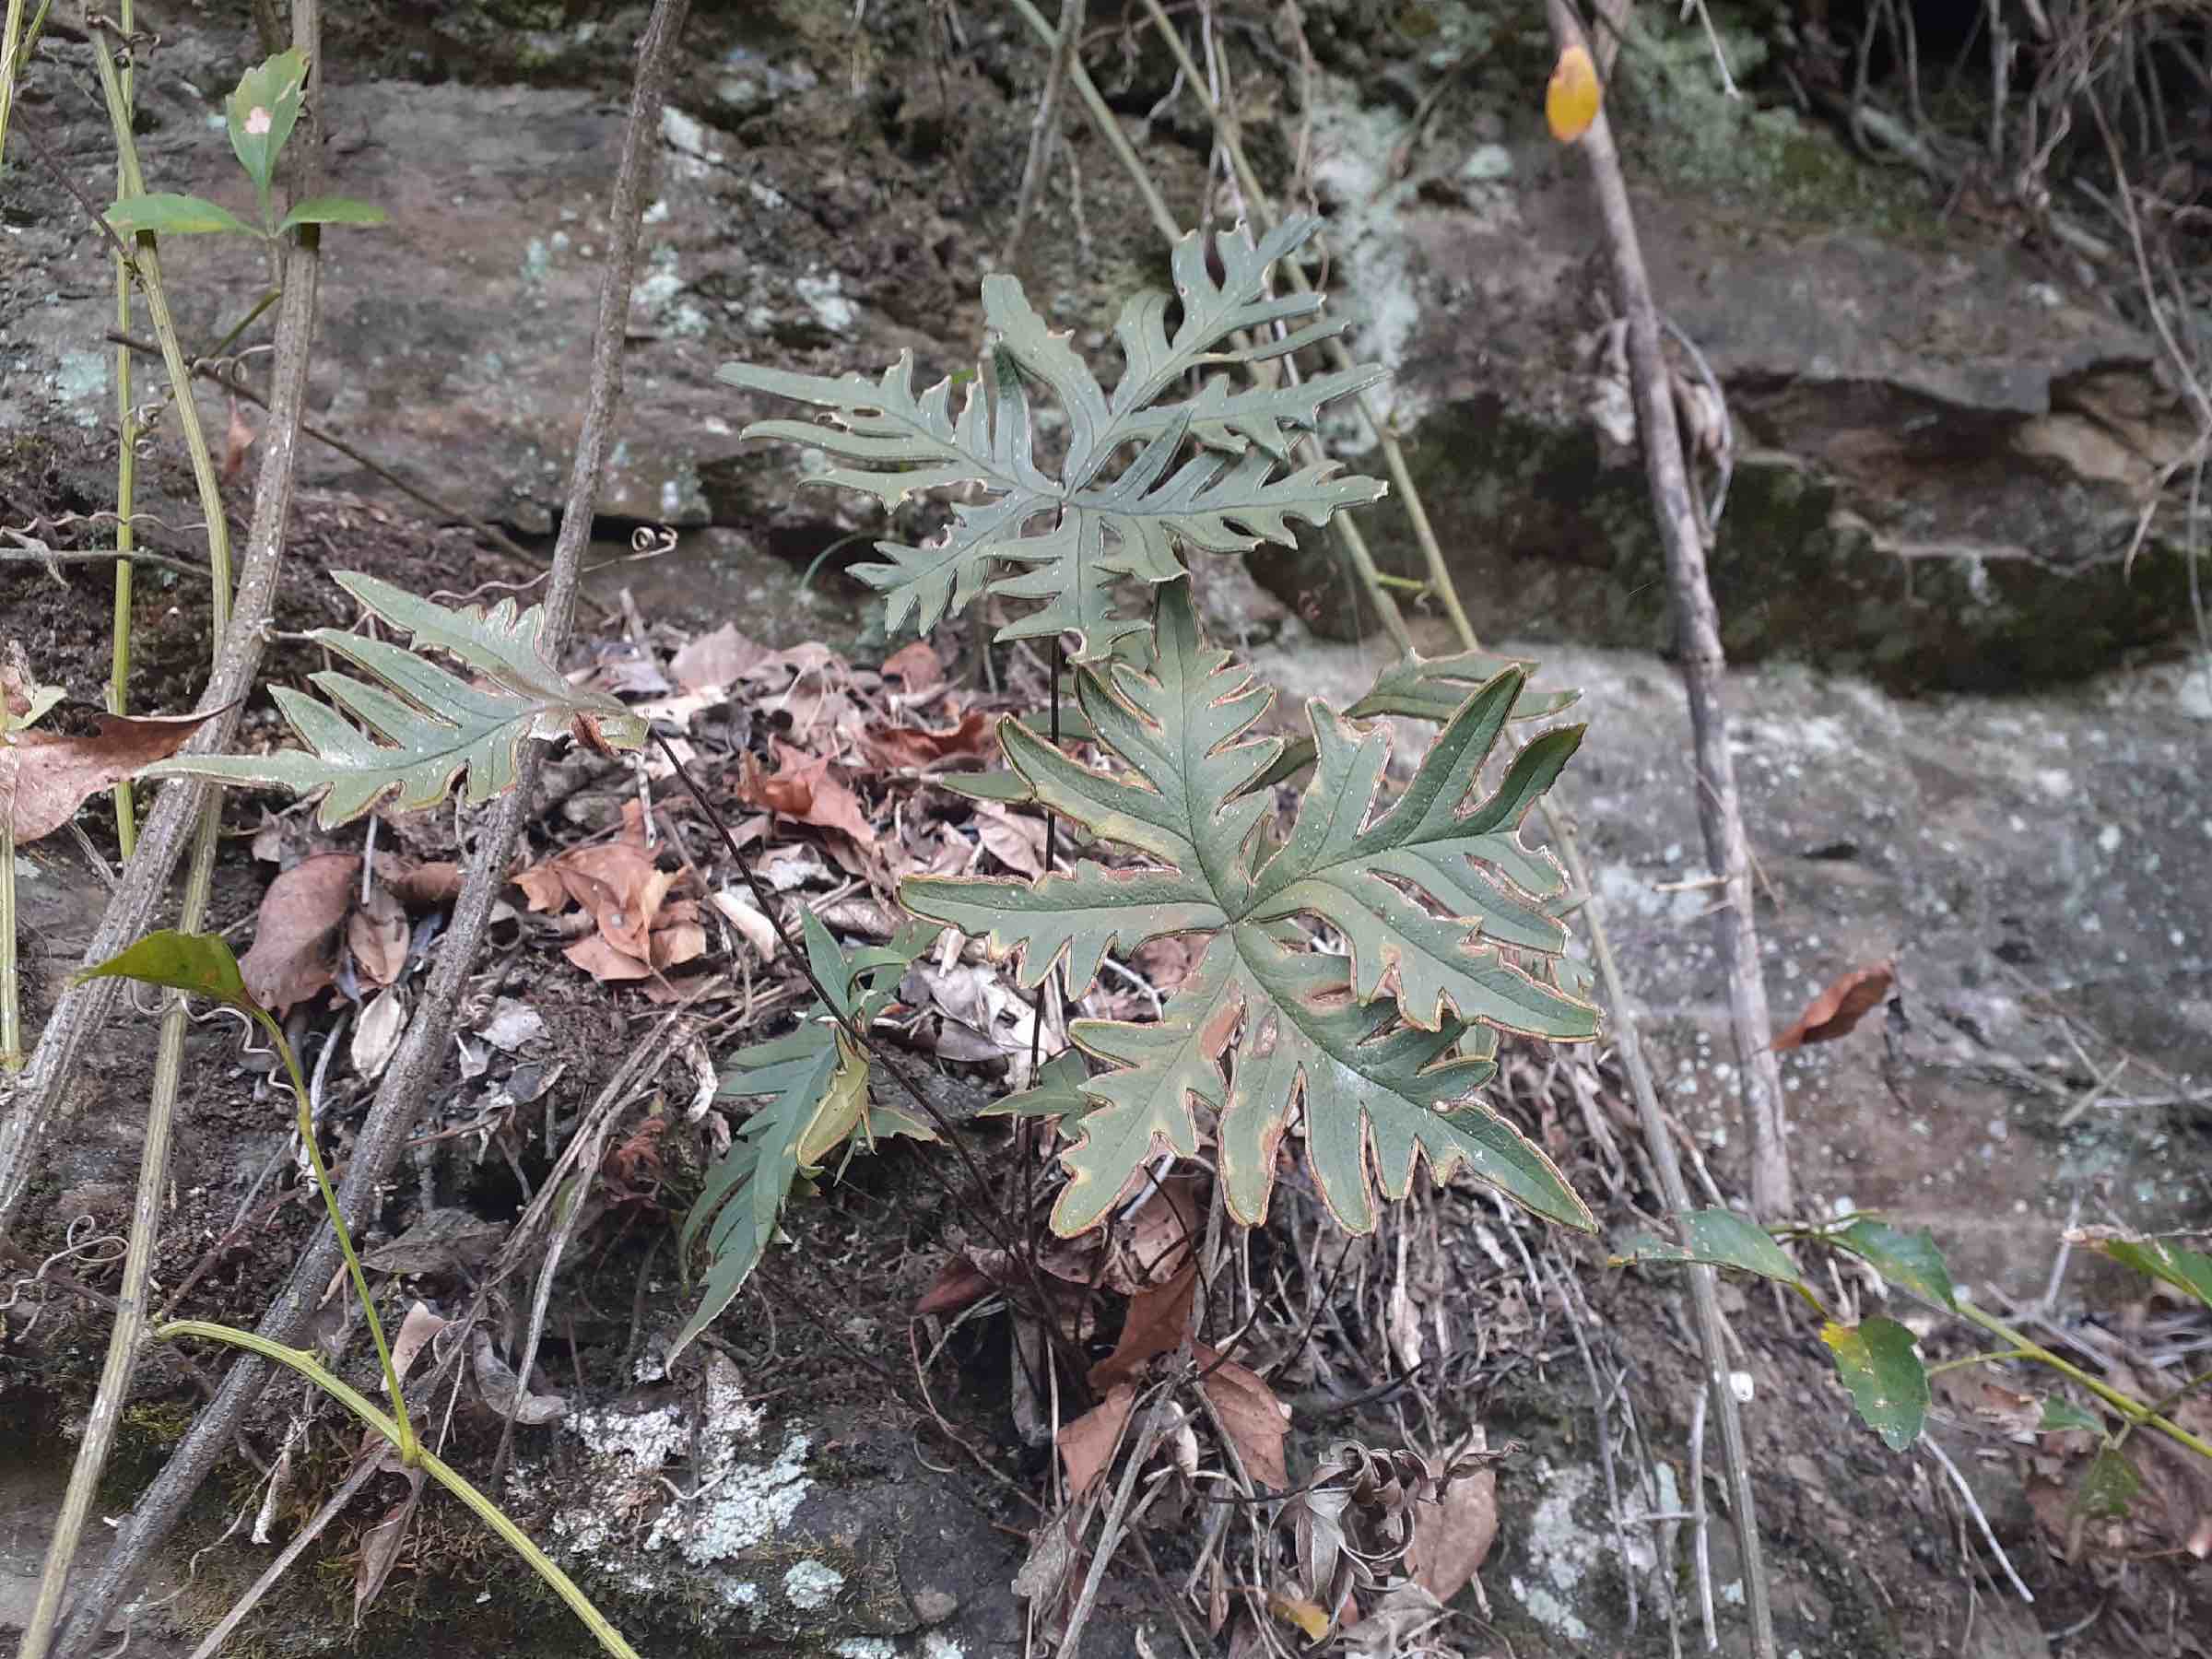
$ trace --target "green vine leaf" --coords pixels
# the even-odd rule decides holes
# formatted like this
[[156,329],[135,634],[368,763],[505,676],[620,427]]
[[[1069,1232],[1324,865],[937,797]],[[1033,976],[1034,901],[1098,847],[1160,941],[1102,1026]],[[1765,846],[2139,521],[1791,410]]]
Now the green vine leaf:
[[1859,1416],[1894,1451],[1903,1451],[1918,1438],[1925,1420],[1932,1395],[1925,1371],[1915,1350],[1916,1338],[1905,1325],[1885,1316],[1871,1316],[1855,1327],[1830,1321],[1820,1333]]
[[259,237],[262,233],[217,203],[195,196],[157,192],[118,201],[105,215],[108,223],[125,240],[142,230],[166,235],[230,233]]
[[306,224],[328,225],[380,226],[388,222],[388,216],[383,207],[357,199],[333,196],[317,196],[295,203],[276,227],[277,233]]
[[[1314,232],[1318,220],[1292,218],[1255,246],[1242,229],[1213,238],[1222,277],[1211,276],[1206,241],[1193,231],[1172,252],[1176,295],[1141,294],[1127,303],[1114,330],[1126,367],[1110,396],[1062,334],[1051,333],[1011,276],[986,276],[982,300],[994,343],[954,412],[951,379],[915,394],[911,352],[874,381],[856,373],[835,379],[730,363],[717,372],[723,382],[826,408],[829,424],[775,418],[748,425],[745,436],[784,439],[823,451],[832,463],[808,480],[871,494],[888,510],[924,489],[981,486],[985,499],[959,502],[947,534],[924,547],[877,543],[888,562],[858,565],[853,573],[887,595],[887,627],[925,631],[985,592],[1037,602],[1037,608],[1001,628],[1000,640],[1078,633],[1087,658],[1146,626],[1144,618],[1116,611],[1112,584],[1127,579],[1160,584],[1181,574],[1178,547],[1228,554],[1291,540],[1290,519],[1322,526],[1339,510],[1379,499],[1385,486],[1370,478],[1336,477],[1332,463],[1285,470],[1292,434],[1314,429],[1324,405],[1374,384],[1384,371],[1369,365],[1293,380],[1276,377],[1271,360],[1340,332],[1343,322],[1319,320],[1319,294],[1270,295],[1269,268]],[[1067,449],[1056,477],[1039,465],[1032,383],[1051,392],[1066,421]],[[1192,371],[1236,365],[1253,370],[1254,384],[1233,387],[1228,373],[1210,374],[1187,400],[1158,401]],[[1171,303],[1182,309],[1172,335],[1165,324]]]
[[[141,778],[192,776],[231,783],[276,785],[303,795],[324,791],[318,816],[326,830],[350,821],[390,799],[399,810],[419,809],[442,800],[455,776],[466,771],[466,800],[477,806],[514,785],[524,740],[571,735],[602,749],[634,747],[645,738],[645,723],[610,695],[572,687],[542,653],[543,607],[518,612],[513,601],[453,611],[364,574],[334,571],[334,579],[365,607],[414,637],[417,650],[334,629],[314,629],[310,638],[373,677],[367,679],[330,669],[309,677],[327,703],[282,686],[272,690],[288,722],[309,748],[250,756],[179,756],[142,769]],[[422,647],[450,652],[481,677],[476,685],[425,660]]]
[[[794,1188],[821,1172],[834,1153],[895,1135],[934,1141],[935,1131],[906,1110],[871,1101],[868,1062],[838,1020],[818,1007],[814,1016],[784,1036],[740,1050],[726,1061],[717,1093],[724,1099],[768,1097],[736,1132],[730,1147],[711,1171],[679,1232],[678,1259],[688,1265],[693,1244],[704,1237],[710,1258],[696,1309],[669,1347],[670,1363],[729,1305],[776,1238],[779,1217]],[[905,969],[940,931],[935,927],[909,927],[888,944],[848,957],[818,918],[809,911],[803,915],[804,942],[816,977],[837,1003],[836,1012],[865,1030],[889,1006]]]
[[[994,956],[1019,953],[1021,983],[1034,987],[1065,957],[1073,994],[1090,986],[1107,955],[1171,933],[1210,935],[1205,951],[1156,1024],[1077,1021],[1070,1037],[1109,1069],[1080,1085],[1094,1108],[1081,1117],[1053,1226],[1065,1235],[1094,1226],[1159,1144],[1187,1158],[1198,1150],[1198,1105],[1216,1114],[1223,1187],[1233,1214],[1250,1225],[1265,1219],[1278,1143],[1300,1117],[1310,1167],[1335,1215],[1353,1231],[1372,1226],[1371,1175],[1393,1198],[1405,1194],[1418,1154],[1442,1178],[1461,1164],[1538,1214],[1587,1230],[1591,1216],[1546,1156],[1471,1094],[1491,1076],[1498,1030],[1577,1041],[1595,1035],[1596,1010],[1520,966],[1563,951],[1567,932],[1543,907],[1565,888],[1557,863],[1519,841],[1519,825],[1580,741],[1579,726],[1537,736],[1509,765],[1497,792],[1461,813],[1522,689],[1522,672],[1509,668],[1463,703],[1395,803],[1375,810],[1390,740],[1386,729],[1356,727],[1318,701],[1308,706],[1319,759],[1288,838],[1272,846],[1261,829],[1273,800],[1252,787],[1277,759],[1281,740],[1251,735],[1273,696],[1202,636],[1185,581],[1163,589],[1148,668],[1116,662],[1078,670],[1077,696],[1097,740],[1122,766],[1112,775],[1092,771],[1009,718],[999,726],[1005,754],[1041,803],[1147,862],[1119,869],[1088,860],[1035,880],[909,878],[900,896],[912,912],[983,937]],[[1299,918],[1321,921],[1349,945],[1349,958],[1314,951]]]

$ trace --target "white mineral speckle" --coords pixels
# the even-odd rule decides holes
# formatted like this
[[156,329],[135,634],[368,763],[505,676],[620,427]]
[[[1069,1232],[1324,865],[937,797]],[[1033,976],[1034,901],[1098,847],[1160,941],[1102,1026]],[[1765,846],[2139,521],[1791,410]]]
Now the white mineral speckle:
[[1515,1576],[1511,1588],[1532,1617],[1576,1643],[1589,1640],[1590,1631],[1573,1610],[1571,1601],[1599,1557],[1599,1533],[1577,1516],[1576,1508],[1594,1489],[1597,1475],[1588,1467],[1545,1468],[1545,1492],[1528,1524],[1528,1546],[1533,1562],[1543,1576],[1533,1583]]

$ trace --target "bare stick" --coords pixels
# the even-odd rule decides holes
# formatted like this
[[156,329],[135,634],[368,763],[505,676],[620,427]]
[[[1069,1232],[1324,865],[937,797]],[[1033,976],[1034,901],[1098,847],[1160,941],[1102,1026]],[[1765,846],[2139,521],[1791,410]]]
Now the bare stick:
[[1057,134],[1060,99],[1076,43],[1083,26],[1086,7],[1085,0],[1063,0],[1057,35],[1025,164],[1014,218],[998,266],[1003,270],[1012,270],[1035,199],[1049,168]]
[[[1752,1208],[1761,1218],[1783,1217],[1793,1206],[1793,1184],[1783,1131],[1779,1063],[1770,1045],[1772,1027],[1760,971],[1749,851],[1733,768],[1722,688],[1725,664],[1706,565],[1700,524],[1689,492],[1657,316],[1620,166],[1603,110],[1581,140],[1598,201],[1623,314],[1647,477],[1666,557],[1677,640],[1692,722],[1698,810],[1708,863],[1724,881],[1727,903],[1714,914],[1715,945],[1728,994],[1752,1151]],[[1583,39],[1566,0],[1547,0],[1555,42],[1562,49]]]
[[[664,89],[689,0],[658,0],[641,39],[630,113],[608,215],[612,234],[598,304],[589,394],[546,601],[545,646],[555,655],[569,626],[622,383],[622,354],[644,199],[656,155]],[[381,1204],[378,1187],[387,1177],[445,1064],[454,1011],[523,826],[532,814],[531,792],[540,757],[533,748],[515,788],[500,801],[478,849],[440,951],[430,985],[382,1083],[347,1168],[340,1202],[351,1226],[361,1226]],[[238,1362],[126,1521],[108,1559],[73,1606],[59,1651],[66,1657],[88,1652],[122,1595],[173,1527],[200,1482],[225,1451],[241,1418],[271,1373],[264,1362]],[[339,1257],[335,1233],[320,1231],[260,1324],[261,1335],[295,1346]]]
[[[43,1565],[38,1594],[19,1651],[19,1659],[44,1659],[53,1636],[74,1559],[127,1402],[143,1335],[147,1298],[167,1194],[169,1147],[182,1077],[188,1015],[184,994],[171,991],[162,1018],[147,1113],[128,1250],[101,1375]],[[316,229],[308,226],[289,255],[290,281],[278,335],[279,368],[275,397],[279,418],[296,422],[304,404],[317,289]],[[225,636],[233,606],[227,524],[211,457],[194,409],[179,408],[205,512],[212,578],[211,682],[220,677],[232,644]],[[294,443],[273,425],[258,477],[250,548],[263,550],[273,574],[289,508],[293,478]],[[210,898],[220,828],[220,790],[201,786],[191,790],[193,847],[178,923],[183,931],[196,931]],[[142,236],[135,259],[118,263],[136,276],[144,290],[179,403],[189,406],[191,391],[151,237]],[[91,42],[118,148],[119,171],[128,190],[143,193],[143,181],[132,135],[129,101],[104,38],[96,31]],[[305,112],[301,154],[319,155],[319,129],[312,106]],[[306,48],[313,51],[316,0],[300,0]],[[181,841],[186,825],[180,819],[174,832]]]
[[1695,1574],[1699,1592],[1701,1624],[1708,1652],[1719,1648],[1711,1576],[1709,1512],[1702,1484],[1706,1418],[1713,1390],[1710,1379],[1698,1390],[1691,1416],[1689,1474]]
[[[1760,1659],[1775,1659],[1776,1648],[1752,1481],[1737,1399],[1729,1383],[1726,1336],[1717,1297],[1717,1269],[1694,1264],[1687,1269],[1707,1392],[1718,1411],[1724,1474],[1741,1554],[1747,1608],[1751,1621],[1754,1651]],[[1679,1158],[1642,1052],[1636,1013],[1628,997],[1599,905],[1584,906],[1593,951],[1613,1015],[1615,1038],[1638,1105],[1640,1125],[1669,1212],[1679,1214],[1690,1207]],[[1547,823],[1578,891],[1593,892],[1587,864],[1571,822],[1547,801],[1543,805]]]
[[2033,1604],[2035,1598],[2016,1571],[2006,1553],[1999,1543],[1983,1511],[1951,1458],[1932,1437],[1923,1434],[1919,1446],[1930,1454],[1946,1472],[1961,1501],[1977,1524],[1987,1546],[2002,1568],[2006,1578],[2024,1603]]

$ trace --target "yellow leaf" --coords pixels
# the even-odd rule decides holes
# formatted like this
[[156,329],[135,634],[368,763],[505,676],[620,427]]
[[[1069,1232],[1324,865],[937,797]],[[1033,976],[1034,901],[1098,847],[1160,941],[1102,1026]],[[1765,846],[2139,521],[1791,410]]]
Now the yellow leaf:
[[1268,1601],[1270,1610],[1278,1619],[1300,1629],[1311,1641],[1318,1642],[1327,1635],[1330,1623],[1326,1611],[1313,1602],[1276,1592],[1269,1594]]
[[1593,61],[1586,48],[1578,43],[1569,45],[1560,53],[1547,87],[1546,100],[1547,119],[1554,137],[1561,143],[1572,143],[1581,137],[1593,124],[1602,104],[1602,92]]

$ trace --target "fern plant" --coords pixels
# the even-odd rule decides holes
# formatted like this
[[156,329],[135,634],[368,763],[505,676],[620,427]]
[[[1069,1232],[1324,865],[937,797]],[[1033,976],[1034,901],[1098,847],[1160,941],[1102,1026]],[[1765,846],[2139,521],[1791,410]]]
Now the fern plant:
[[[1147,667],[1112,663],[1077,670],[1078,706],[1120,774],[1097,773],[1006,718],[999,734],[1008,763],[1040,803],[1148,861],[1131,869],[1089,861],[1032,879],[912,877],[900,888],[909,911],[984,938],[994,956],[1018,955],[1021,983],[1033,987],[1063,959],[1075,994],[1093,983],[1108,953],[1171,934],[1207,935],[1205,950],[1157,1023],[1076,1021],[1070,1038],[1107,1069],[1075,1087],[1085,1103],[1053,1225],[1065,1235],[1094,1227],[1159,1144],[1195,1156],[1200,1106],[1214,1119],[1223,1194],[1233,1216],[1253,1226],[1265,1218],[1279,1142],[1299,1119],[1318,1191],[1347,1229],[1371,1227],[1371,1175],[1391,1197],[1404,1194],[1418,1153],[1441,1178],[1462,1165],[1539,1215],[1588,1229],[1590,1214],[1545,1154],[1472,1095],[1492,1074],[1500,1030],[1578,1041],[1595,1035],[1596,1010],[1559,982],[1566,929],[1545,907],[1565,892],[1557,864],[1520,841],[1518,827],[1581,741],[1581,726],[1546,732],[1516,756],[1496,792],[1461,814],[1524,687],[1523,670],[1508,667],[1459,706],[1394,805],[1375,810],[1390,744],[1386,726],[1356,726],[1316,700],[1307,710],[1318,759],[1288,836],[1273,845],[1263,829],[1273,801],[1259,786],[1283,748],[1282,739],[1252,735],[1274,696],[1201,633],[1186,582],[1162,588]],[[1324,923],[1349,954],[1317,949],[1299,919]]]
[[[888,510],[924,489],[980,487],[984,499],[958,503],[951,527],[928,546],[877,543],[888,562],[856,565],[854,574],[887,596],[887,629],[927,630],[984,593],[1039,605],[999,629],[998,639],[1078,637],[1077,658],[1099,653],[1147,621],[1115,609],[1116,582],[1168,582],[1182,573],[1177,548],[1230,554],[1291,540],[1290,518],[1321,526],[1340,509],[1378,500],[1386,487],[1365,477],[1338,477],[1332,463],[1287,469],[1290,434],[1313,429],[1325,405],[1377,382],[1385,371],[1370,364],[1298,381],[1270,373],[1276,360],[1342,331],[1344,322],[1319,318],[1320,294],[1270,295],[1270,268],[1312,236],[1319,220],[1294,217],[1255,245],[1242,228],[1213,237],[1214,277],[1206,241],[1193,231],[1171,254],[1176,294],[1142,293],[1125,305],[1114,330],[1126,367],[1109,395],[1063,334],[1050,332],[1011,276],[987,276],[981,293],[993,342],[955,414],[949,379],[916,394],[911,352],[874,381],[857,373],[835,379],[732,363],[717,371],[721,381],[827,409],[831,425],[775,418],[748,425],[744,436],[789,440],[823,450],[834,462],[808,481],[868,493]],[[1056,477],[1040,465],[1031,382],[1053,394],[1066,421],[1066,447]],[[1162,400],[1193,371],[1253,368],[1256,383],[1233,388],[1226,372],[1210,373],[1190,398]]]
[[[900,897],[914,915],[984,937],[1032,989],[1063,959],[1079,994],[1110,953],[1169,934],[1206,934],[1206,951],[1157,1023],[1074,1022],[1075,1051],[1045,1065],[1032,1088],[987,1111],[1071,1121],[1054,1230],[1073,1235],[1097,1224],[1160,1145],[1194,1156],[1205,1115],[1230,1212],[1250,1225],[1265,1219],[1278,1145],[1296,1128],[1320,1192],[1347,1229],[1373,1226],[1372,1185],[1402,1197],[1421,1157],[1440,1178],[1463,1166],[1539,1215],[1587,1230],[1591,1214],[1546,1155],[1473,1095],[1494,1073],[1499,1031],[1584,1041],[1597,1030],[1559,917],[1566,884],[1552,859],[1519,841],[1518,827],[1580,741],[1579,726],[1541,735],[1512,762],[1497,792],[1461,813],[1508,722],[1555,713],[1575,695],[1529,691],[1526,665],[1477,653],[1396,662],[1343,714],[1312,704],[1309,738],[1253,736],[1273,696],[1200,633],[1181,553],[1241,553],[1382,496],[1383,485],[1321,464],[1288,470],[1290,434],[1314,429],[1324,406],[1382,378],[1372,366],[1299,381],[1274,377],[1273,362],[1339,331],[1314,294],[1270,296],[1268,270],[1317,228],[1301,218],[1254,244],[1242,229],[1182,240],[1171,256],[1176,292],[1132,299],[1114,329],[1125,366],[1111,394],[1006,276],[982,285],[992,343],[956,415],[949,380],[915,394],[911,353],[874,381],[725,365],[722,381],[819,406],[829,421],[759,420],[744,435],[811,444],[830,459],[809,481],[866,492],[888,509],[924,489],[976,488],[938,539],[919,548],[886,541],[854,573],[886,596],[887,629],[928,629],[983,594],[1037,603],[996,638],[1076,638],[1072,740],[1097,744],[1124,770],[1108,777],[1077,763],[1021,720],[1000,723],[1008,771],[947,781],[980,799],[1037,802],[1147,860],[1134,869],[1087,862],[1033,881],[908,879]],[[777,1207],[799,1173],[872,1122],[865,1065],[838,1025],[818,1018],[784,1039],[741,1052],[723,1077],[725,1095],[772,1094],[713,1171],[683,1234],[710,1245],[705,1291],[679,1347],[726,1305],[772,1237]],[[1357,724],[1387,713],[1438,720],[1443,730],[1403,796],[1377,813],[1388,733]],[[1067,429],[1057,474],[1040,465],[1032,383],[1056,398]],[[1271,785],[1316,769],[1287,840],[1265,836]],[[861,985],[862,959],[845,960],[809,919],[809,955],[825,987]],[[1117,609],[1115,584],[1135,578],[1158,593],[1157,620]],[[1211,371],[1186,399],[1162,400],[1191,373],[1248,368],[1253,385]],[[1315,920],[1349,950],[1317,948]]]

